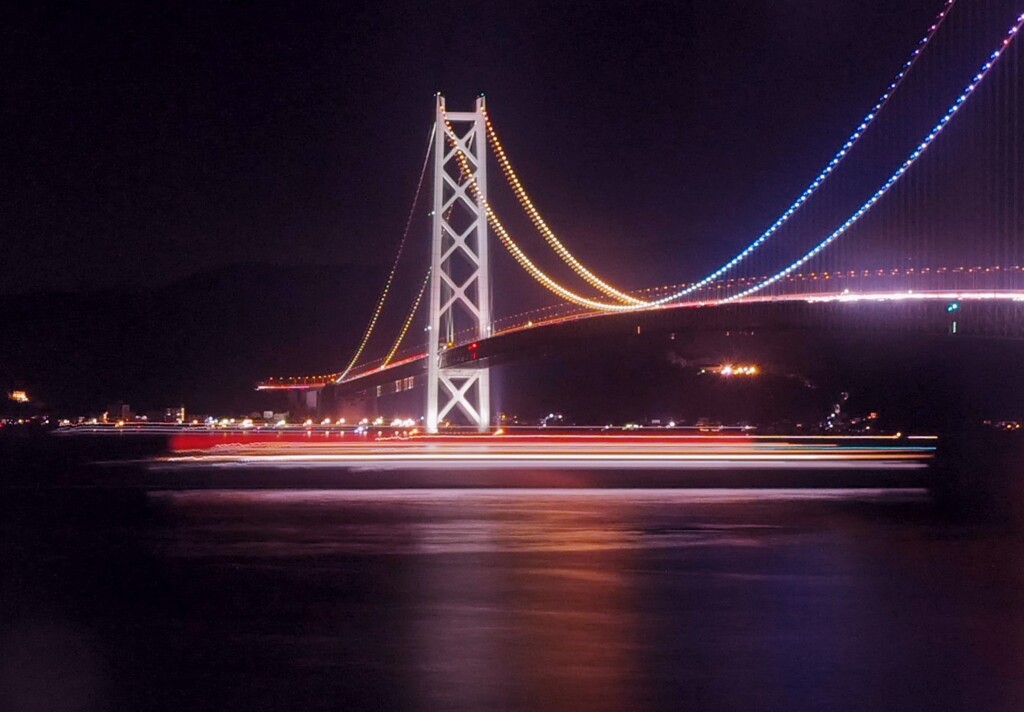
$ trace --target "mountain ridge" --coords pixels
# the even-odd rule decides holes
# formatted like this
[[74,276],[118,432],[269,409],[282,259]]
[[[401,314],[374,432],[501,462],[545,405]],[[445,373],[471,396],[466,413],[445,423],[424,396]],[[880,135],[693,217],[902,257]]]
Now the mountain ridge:
[[[252,391],[257,381],[267,377],[336,371],[345,365],[356,345],[385,276],[383,269],[349,265],[282,266],[248,261],[209,269],[149,288],[125,287],[78,293],[61,291],[0,295],[0,387],[24,389],[56,411],[69,414],[102,410],[109,403],[124,401],[140,411],[182,404],[197,412],[248,410],[258,406],[261,398]],[[394,295],[384,318],[401,322],[402,295]]]

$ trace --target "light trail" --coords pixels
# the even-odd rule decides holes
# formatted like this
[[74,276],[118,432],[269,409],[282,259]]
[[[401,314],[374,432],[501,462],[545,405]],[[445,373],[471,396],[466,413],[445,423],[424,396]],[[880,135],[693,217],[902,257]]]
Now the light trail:
[[529,435],[427,437],[368,439],[350,433],[331,438],[331,433],[213,433],[205,434],[188,433],[171,439],[174,454],[154,461],[158,466],[193,465],[222,465],[255,466],[282,465],[340,466],[354,468],[479,468],[483,469],[557,467],[596,469],[835,469],[919,469],[927,467],[935,453],[937,440],[933,435],[908,438],[893,436],[802,437],[742,436],[711,436]]

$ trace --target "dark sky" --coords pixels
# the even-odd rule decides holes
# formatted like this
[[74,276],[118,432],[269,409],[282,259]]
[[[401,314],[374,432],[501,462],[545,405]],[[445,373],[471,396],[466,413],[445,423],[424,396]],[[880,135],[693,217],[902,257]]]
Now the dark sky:
[[382,265],[390,260],[404,225],[432,120],[434,91],[444,92],[452,109],[468,108],[481,91],[514,162],[541,209],[575,252],[631,287],[656,277],[684,281],[746,244],[804,187],[874,101],[942,5],[941,0],[760,0],[641,2],[211,2],[38,2],[0,14],[0,84],[4,107],[0,143],[0,213],[4,260],[2,292],[154,284],[219,265],[250,261]]

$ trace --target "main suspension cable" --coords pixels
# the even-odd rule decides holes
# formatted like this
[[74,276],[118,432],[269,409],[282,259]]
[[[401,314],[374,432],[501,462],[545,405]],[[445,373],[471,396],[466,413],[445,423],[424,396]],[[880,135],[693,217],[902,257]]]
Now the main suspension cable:
[[534,225],[557,255],[579,275],[586,282],[602,293],[623,303],[638,305],[644,305],[644,301],[617,289],[599,278],[577,260],[557,237],[544,220],[527,194],[514,170],[500,141],[489,115],[485,109],[484,116],[488,138],[493,152],[510,186]]
[[380,369],[383,369],[387,367],[398,350],[411,325],[419,307],[423,296],[429,283],[431,274],[431,269],[429,266],[413,305],[406,318],[394,343],[382,362]]
[[845,158],[875,120],[916,63],[918,59],[937,33],[948,16],[956,0],[946,0],[944,6],[881,96],[825,167],[819,173],[813,181],[767,230],[734,257],[717,269],[684,289],[660,299],[656,303],[665,304],[686,296],[714,281],[738,265],[762,245],[784,225],[811,197]]
[[372,335],[392,286],[416,210],[429,161],[432,149],[436,126],[431,129],[427,149],[421,169],[417,186],[397,253],[380,296],[357,349],[346,367],[335,379],[336,384],[342,382],[358,361],[366,347]]
[[729,302],[749,296],[786,277],[818,254],[842,235],[878,202],[900,179],[933,142],[976,89],[1012,42],[1024,24],[1024,14],[1021,14],[1004,37],[997,49],[990,54],[988,59],[940,120],[895,172],[888,179],[865,203],[834,231],[801,257],[785,268],[755,285],[720,301]]
[[484,207],[488,222],[497,235],[502,244],[522,268],[539,283],[566,301],[595,310],[604,311],[629,311],[648,306],[647,302],[633,305],[615,304],[593,300],[578,294],[566,288],[552,279],[535,265],[515,242],[499,219],[491,206],[481,198],[478,183],[475,175],[470,169],[466,155],[458,144],[452,137],[455,134],[449,121],[445,120],[445,124],[449,143],[455,151],[462,179],[469,183],[469,189],[476,201]]
[[850,152],[874,121],[908,74],[950,13],[956,0],[946,0],[941,10],[881,96],[829,162],[789,208],[765,231],[747,247],[718,269],[683,289],[653,302],[643,300],[621,291],[602,280],[578,261],[557,237],[544,220],[530,198],[514,170],[499,139],[489,114],[485,112],[487,133],[494,153],[509,184],[523,208],[551,248],[586,282],[602,293],[623,303],[639,308],[669,303],[688,295],[716,280],[735,267],[777,232],[819,188]]
[[[596,301],[571,291],[548,276],[534,264],[512,238],[490,205],[485,205],[488,221],[503,244],[520,266],[543,286],[566,301],[598,311],[630,311],[670,304],[715,281],[741,262],[781,228],[827,179],[872,124],[944,22],[956,0],[947,0],[937,17],[880,98],[826,166],[800,196],[764,233],[728,262],[702,279],[678,291],[655,300],[645,301],[619,291],[602,281],[575,259],[547,226],[526,193],[501,145],[489,116],[485,114],[488,136],[492,141],[492,147],[505,175],[521,204],[552,248],[583,279],[603,293],[626,303],[618,304]],[[761,284],[742,293],[750,294],[789,274],[813,255],[805,259]],[[464,174],[468,174],[465,157],[459,149],[457,156]],[[474,195],[479,199],[475,178],[470,178]],[[815,249],[820,251],[830,240]],[[934,140],[932,135],[923,146]],[[902,170],[910,167],[907,163]]]

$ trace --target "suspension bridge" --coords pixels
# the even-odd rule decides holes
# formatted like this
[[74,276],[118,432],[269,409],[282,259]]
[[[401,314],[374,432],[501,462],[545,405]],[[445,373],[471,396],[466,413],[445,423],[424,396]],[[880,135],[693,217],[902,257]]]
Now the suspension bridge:
[[[971,335],[1024,338],[1024,135],[1020,40],[1024,10],[1019,1],[946,0],[914,46],[879,83],[881,91],[802,192],[740,250],[702,274],[680,274],[678,284],[626,286],[598,272],[541,213],[542,200],[529,195],[482,95],[470,111],[451,111],[440,93],[435,99],[433,126],[412,205],[391,269],[359,343],[344,368],[324,375],[271,377],[258,385],[259,390],[359,392],[390,383],[401,389],[424,383],[425,429],[434,433],[445,420],[457,419],[483,432],[491,426],[490,367],[498,359],[528,355],[549,341],[631,329],[700,330],[760,327],[822,329],[849,327],[919,331],[962,338]],[[519,311],[502,302],[509,266],[551,297],[544,307]],[[521,213],[521,232],[500,210],[489,179],[489,157],[509,190],[504,199]],[[406,292],[410,303],[388,337],[383,332],[395,295]],[[428,264],[409,266],[414,245],[430,243]],[[495,268],[502,272],[502,290],[495,289]],[[423,198],[429,175],[433,202]],[[403,271],[415,276],[403,283]]]

